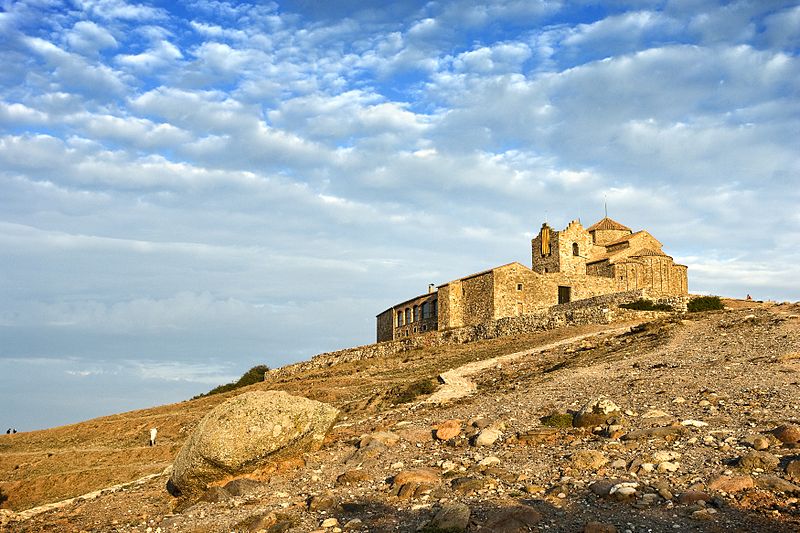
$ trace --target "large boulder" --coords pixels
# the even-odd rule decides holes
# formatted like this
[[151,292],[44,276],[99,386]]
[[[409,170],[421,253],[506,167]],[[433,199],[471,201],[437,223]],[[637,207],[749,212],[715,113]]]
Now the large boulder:
[[172,495],[192,497],[202,494],[209,483],[223,478],[248,473],[271,462],[292,458],[306,452],[318,449],[333,424],[338,412],[336,408],[326,404],[280,391],[253,391],[236,396],[217,406],[202,419],[175,459],[168,489]]

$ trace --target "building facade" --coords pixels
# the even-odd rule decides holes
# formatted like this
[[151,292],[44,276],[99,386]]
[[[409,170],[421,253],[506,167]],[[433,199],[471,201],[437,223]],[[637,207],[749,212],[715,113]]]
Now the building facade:
[[435,330],[443,330],[478,324],[507,317],[518,316],[555,305],[612,293],[643,289],[654,297],[685,295],[688,291],[687,267],[676,263],[662,251],[662,244],[645,230],[633,232],[629,228],[607,217],[585,229],[577,219],[560,231],[554,230],[545,222],[536,237],[531,240],[531,269],[517,261],[448,282],[435,288],[431,285],[426,293],[391,307],[377,316],[377,342],[403,338]]

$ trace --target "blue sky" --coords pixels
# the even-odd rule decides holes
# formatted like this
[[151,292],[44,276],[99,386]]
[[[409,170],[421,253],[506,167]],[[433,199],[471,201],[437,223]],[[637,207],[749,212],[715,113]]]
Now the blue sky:
[[501,0],[485,3],[464,0],[388,2],[302,0],[252,4],[214,1],[128,2],[121,0],[0,0],[0,402],[0,427],[39,428],[133,408],[182,400],[235,377],[254,364],[283,365],[325,351],[374,341],[374,316],[395,302],[423,292],[427,286],[510,261],[529,263],[529,240],[544,219],[561,228],[575,217],[590,225],[602,216],[604,200],[612,217],[636,229],[649,229],[677,261],[688,265],[692,292],[781,300],[800,300],[800,62],[800,5],[796,2],[637,1],[623,2]]

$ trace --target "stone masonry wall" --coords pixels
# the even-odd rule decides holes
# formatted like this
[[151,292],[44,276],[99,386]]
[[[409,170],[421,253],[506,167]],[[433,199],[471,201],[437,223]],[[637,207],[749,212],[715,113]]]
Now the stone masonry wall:
[[452,344],[459,344],[500,337],[525,334],[572,325],[605,324],[640,319],[652,319],[668,315],[662,312],[632,311],[615,307],[614,302],[634,301],[642,296],[641,291],[630,291],[626,294],[598,296],[594,305],[582,302],[574,302],[536,311],[522,316],[490,320],[474,325],[442,331],[434,331],[406,338],[357,347],[316,355],[310,360],[272,370],[267,374],[272,379],[277,379],[305,371],[328,367],[343,363],[391,356],[401,352],[422,348]]

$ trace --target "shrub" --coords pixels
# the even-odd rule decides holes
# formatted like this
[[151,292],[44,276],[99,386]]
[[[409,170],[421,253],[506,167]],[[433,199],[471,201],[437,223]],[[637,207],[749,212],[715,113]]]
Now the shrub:
[[715,310],[720,310],[724,308],[719,296],[702,296],[700,297],[696,297],[688,302],[687,307],[688,312],[697,312]]
[[568,413],[555,413],[542,417],[540,420],[543,426],[557,428],[565,428],[573,426],[573,415]]
[[4,503],[8,500],[8,496],[0,489],[0,507],[2,507],[3,503]]
[[215,387],[207,393],[198,395],[193,398],[194,399],[210,395],[226,392],[264,381],[264,373],[270,370],[268,366],[264,365],[257,365],[248,370],[238,381],[225,384]]
[[391,402],[396,405],[411,402],[420,395],[433,393],[436,389],[436,384],[430,379],[423,379],[414,382],[405,387],[397,388],[392,391],[394,397]]
[[673,308],[669,304],[654,303],[653,301],[645,299],[640,299],[633,302],[618,305],[620,308],[644,311],[673,311]]

